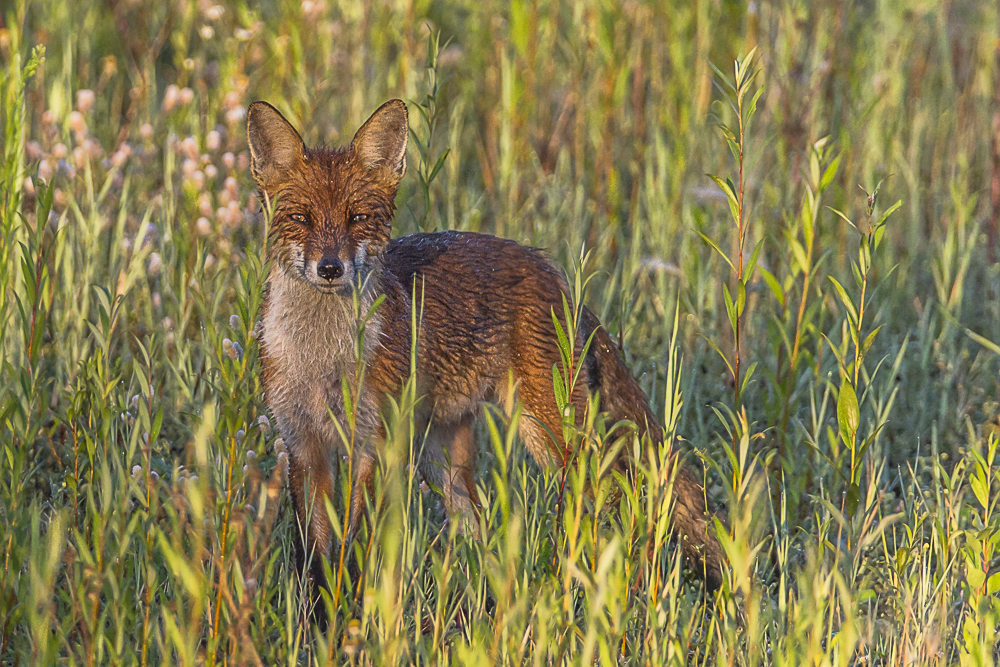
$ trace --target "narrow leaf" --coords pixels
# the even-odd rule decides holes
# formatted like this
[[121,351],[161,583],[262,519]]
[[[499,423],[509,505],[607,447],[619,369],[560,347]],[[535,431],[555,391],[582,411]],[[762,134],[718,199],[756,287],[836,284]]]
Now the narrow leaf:
[[871,331],[865,339],[862,345],[860,354],[863,358],[873,343],[876,336],[879,331],[882,327],[882,324]]
[[713,350],[717,352],[717,353],[724,362],[731,376],[735,376],[733,368],[729,360],[715,342],[706,336],[702,335],[702,337]]
[[876,224],[873,226],[876,228],[882,227],[887,218],[901,206],[902,200],[900,199],[883,213]]
[[833,283],[844,306],[847,312],[849,320],[852,326],[857,320],[857,311],[846,291],[840,283],[833,277],[829,275],[829,280]]
[[826,189],[835,176],[840,164],[843,153],[840,153],[832,160],[825,170],[819,184],[819,189],[821,192]]
[[748,262],[744,276],[745,280],[749,281],[751,279],[757,264],[762,247],[765,239],[762,237],[758,242]]
[[735,270],[734,266],[727,255],[706,235],[700,231],[695,232],[712,248],[723,258],[730,268],[731,270]]
[[857,510],[860,500],[860,489],[857,483],[852,483],[848,490],[845,500],[845,514],[848,516],[853,516]]
[[763,276],[765,281],[782,308],[785,308],[785,294],[775,276],[765,268],[761,267],[760,271]]
[[856,225],[846,215],[840,211],[831,207],[827,206],[826,208],[837,215],[855,229],[858,229]]
[[849,448],[853,451],[855,447],[855,436],[859,422],[859,409],[857,397],[854,389],[850,382],[845,379],[842,383],[838,397],[837,406],[838,423],[840,428],[840,435]]
[[727,285],[723,285],[724,300],[727,312],[732,329],[735,332],[737,328],[737,315],[736,308]]
[[741,383],[740,394],[742,395],[744,392],[757,367],[757,362],[755,361],[747,368],[746,373]]

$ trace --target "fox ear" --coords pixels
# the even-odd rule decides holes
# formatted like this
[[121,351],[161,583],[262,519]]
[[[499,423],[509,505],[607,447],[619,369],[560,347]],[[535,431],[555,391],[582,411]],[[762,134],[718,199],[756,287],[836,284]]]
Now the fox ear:
[[288,171],[296,166],[304,159],[305,149],[301,137],[287,120],[271,105],[262,101],[257,101],[250,106],[248,112],[248,140],[251,156],[251,172],[260,187],[266,189],[280,183]]
[[360,159],[365,168],[371,169],[384,164],[401,177],[406,171],[406,149],[408,134],[408,115],[406,105],[399,98],[387,102],[377,109],[357,132],[352,142],[351,148]]

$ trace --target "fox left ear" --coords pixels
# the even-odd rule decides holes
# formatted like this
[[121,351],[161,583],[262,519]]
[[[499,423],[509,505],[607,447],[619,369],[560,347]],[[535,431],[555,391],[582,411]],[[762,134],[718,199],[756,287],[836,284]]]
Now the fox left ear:
[[387,102],[374,112],[357,132],[350,146],[368,170],[381,165],[387,166],[401,177],[406,171],[406,148],[408,136],[408,113],[405,105],[399,98]]

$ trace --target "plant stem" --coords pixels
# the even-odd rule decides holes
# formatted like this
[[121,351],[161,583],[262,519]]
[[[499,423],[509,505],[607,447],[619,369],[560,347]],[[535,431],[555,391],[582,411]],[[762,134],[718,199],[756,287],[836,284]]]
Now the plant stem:
[[[739,194],[737,216],[737,281],[735,295],[737,301],[734,334],[735,359],[734,368],[734,413],[739,413],[741,398],[740,380],[741,372],[741,329],[742,309],[740,305],[740,288],[743,278],[744,222],[744,135],[743,96],[737,92],[739,135],[738,174],[739,186]],[[733,428],[733,446],[735,451],[738,439],[737,430]],[[743,308],[746,308],[744,299]]]
[[[212,635],[213,641],[219,637],[219,623],[223,589],[225,585],[225,559],[231,510],[233,471],[235,464],[236,449],[237,443],[235,435],[230,435],[230,444],[229,460],[226,490],[226,499],[222,530],[220,551],[219,580],[212,626]],[[213,658],[212,662],[214,665],[214,651],[217,649],[213,649]]]
[[[862,325],[865,307],[865,300],[868,275],[866,271],[862,278],[862,288],[859,306],[859,312],[857,328],[857,336],[855,348],[854,381],[854,387],[857,389],[861,359],[861,346],[864,344],[861,337],[862,333]],[[853,471],[853,462],[852,464],[852,473]]]

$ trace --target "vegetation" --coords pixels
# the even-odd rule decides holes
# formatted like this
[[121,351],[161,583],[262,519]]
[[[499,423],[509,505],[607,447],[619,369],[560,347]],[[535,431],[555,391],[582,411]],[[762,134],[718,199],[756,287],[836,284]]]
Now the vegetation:
[[[365,3],[342,0],[185,2],[12,0],[0,16],[0,228],[0,539],[0,662],[13,665],[544,664],[848,665],[993,664],[1000,613],[999,347],[1000,69],[995,51],[1000,19],[991,3],[954,2],[538,0]],[[445,228],[490,232],[547,248],[611,331],[664,418],[668,442],[614,442],[619,434],[592,414],[567,428],[582,448],[564,471],[541,470],[517,446],[512,420],[488,406],[481,430],[482,541],[461,536],[413,471],[412,383],[390,414],[371,526],[351,546],[361,577],[334,563],[341,584],[328,598],[329,628],[310,626],[308,586],[294,565],[298,530],[284,484],[288,458],[263,403],[254,326],[261,307],[267,217],[253,191],[245,142],[245,107],[256,98],[273,102],[313,143],[344,144],[373,109],[391,96],[407,99],[411,115],[410,170],[397,199],[396,234]],[[667,457],[681,453],[700,471],[726,519],[717,527],[732,566],[723,590],[706,595],[669,540]],[[604,447],[618,444],[647,451],[646,464],[632,482],[607,473]],[[569,350],[553,390],[569,389],[575,363]]]

